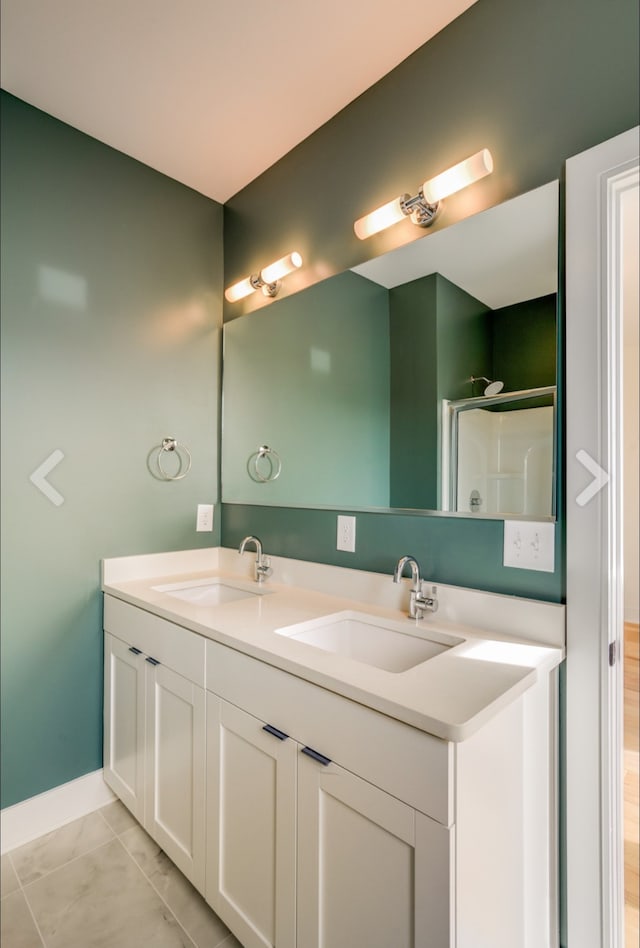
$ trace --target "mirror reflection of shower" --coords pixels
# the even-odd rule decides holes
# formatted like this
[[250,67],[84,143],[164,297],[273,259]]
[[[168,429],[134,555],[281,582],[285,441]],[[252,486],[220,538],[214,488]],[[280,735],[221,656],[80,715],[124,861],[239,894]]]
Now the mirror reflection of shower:
[[556,400],[555,385],[499,394],[489,386],[503,384],[483,378],[486,388],[483,395],[453,401],[443,400],[442,454],[443,509],[488,516],[497,514],[518,516],[552,517],[555,513],[553,486]]
[[484,396],[490,397],[501,392],[504,386],[504,382],[499,380],[492,381],[486,377],[482,376],[478,377],[471,376],[469,380],[472,385],[477,382],[485,382],[486,386],[483,391]]

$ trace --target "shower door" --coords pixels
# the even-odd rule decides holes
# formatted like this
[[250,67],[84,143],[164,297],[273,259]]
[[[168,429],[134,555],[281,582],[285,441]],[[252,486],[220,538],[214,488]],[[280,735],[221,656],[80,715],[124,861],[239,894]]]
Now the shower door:
[[443,465],[442,477],[444,509],[478,515],[508,515],[540,518],[555,516],[554,481],[555,453],[555,385],[537,389],[445,402],[443,428],[448,449],[442,451]]

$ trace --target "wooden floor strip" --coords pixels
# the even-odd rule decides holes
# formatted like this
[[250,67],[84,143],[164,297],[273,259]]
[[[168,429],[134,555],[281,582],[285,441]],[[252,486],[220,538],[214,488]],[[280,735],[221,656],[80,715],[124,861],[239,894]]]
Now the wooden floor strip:
[[639,648],[639,624],[625,623],[624,630],[624,842],[625,864],[625,948],[637,948],[640,943],[640,884],[639,863],[640,859],[639,790],[639,741],[640,727]]

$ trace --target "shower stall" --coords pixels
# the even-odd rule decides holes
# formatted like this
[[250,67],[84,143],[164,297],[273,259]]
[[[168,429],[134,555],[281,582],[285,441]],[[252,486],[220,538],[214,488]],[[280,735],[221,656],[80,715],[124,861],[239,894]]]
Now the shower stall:
[[506,393],[492,394],[490,386],[485,395],[452,401],[444,400],[441,433],[441,475],[442,509],[477,515],[508,515],[540,518],[555,516],[554,484],[556,409],[556,386],[548,386]]

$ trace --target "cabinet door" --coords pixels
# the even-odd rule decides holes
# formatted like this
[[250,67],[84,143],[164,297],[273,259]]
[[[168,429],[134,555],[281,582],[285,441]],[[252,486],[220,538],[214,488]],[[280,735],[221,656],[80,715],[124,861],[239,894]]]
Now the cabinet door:
[[105,637],[104,745],[104,778],[106,782],[139,821],[144,821],[144,696],[145,678],[144,655],[107,633]]
[[308,948],[392,948],[448,948],[453,942],[450,919],[452,831],[431,820],[395,798],[332,763],[326,767],[300,753],[298,764],[298,879],[297,929],[298,945]]
[[292,948],[295,944],[295,845],[297,745],[292,739],[265,731],[263,722],[207,691],[207,901],[237,936],[245,948]]
[[145,828],[183,873],[200,891],[204,891],[205,845],[205,703],[204,690],[163,665],[151,665],[147,659],[146,711]]

